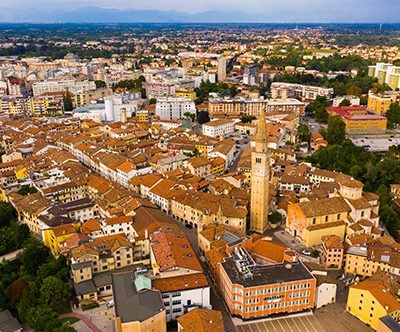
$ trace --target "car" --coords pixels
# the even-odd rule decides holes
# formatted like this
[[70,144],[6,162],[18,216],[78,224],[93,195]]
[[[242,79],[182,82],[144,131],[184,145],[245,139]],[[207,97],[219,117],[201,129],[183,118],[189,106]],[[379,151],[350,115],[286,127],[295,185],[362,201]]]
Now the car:
[[185,227],[189,229],[192,229],[194,227],[190,224],[185,224]]
[[107,309],[113,307],[114,306],[114,302],[115,301],[111,300],[106,303],[106,307]]
[[235,143],[239,143],[239,140],[235,140]]
[[234,163],[234,161],[233,161],[230,163],[231,167]]
[[244,144],[248,144],[248,142],[244,142]]
[[388,141],[392,141],[391,137],[390,139],[389,137]]
[[364,140],[361,140],[361,142],[364,142]]
[[230,137],[234,137],[234,135],[230,135]]

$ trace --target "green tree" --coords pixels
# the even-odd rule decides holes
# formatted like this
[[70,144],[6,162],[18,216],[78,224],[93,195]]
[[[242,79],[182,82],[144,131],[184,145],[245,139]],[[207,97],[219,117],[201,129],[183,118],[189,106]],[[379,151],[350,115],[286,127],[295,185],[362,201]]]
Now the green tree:
[[38,269],[42,264],[46,262],[49,254],[48,249],[44,246],[43,242],[31,236],[30,241],[22,255],[21,254],[20,260],[23,266],[27,273],[31,275],[36,276]]
[[324,138],[325,140],[327,136],[327,130],[324,128],[322,127],[318,129],[318,133],[322,135]]
[[311,137],[309,133],[309,129],[307,125],[305,124],[301,124],[297,129],[300,134],[301,132],[302,137],[302,141],[307,142],[309,142]]
[[38,300],[34,293],[29,287],[25,287],[22,293],[22,297],[19,303],[18,310],[19,317],[20,317],[22,321],[27,322],[29,318],[28,317],[28,313],[30,308],[34,307],[38,304]]
[[395,124],[399,124],[400,122],[400,105],[397,103],[391,103],[387,112],[386,111],[386,116],[390,122],[394,123]]
[[50,307],[42,304],[37,306],[32,307],[28,310],[27,317],[27,322],[30,327],[36,332],[53,332],[54,330],[62,325],[61,321],[58,317],[57,313],[53,311]]
[[54,329],[54,332],[76,332],[76,328],[75,330],[72,326],[67,325],[63,325]]
[[315,112],[315,119],[319,122],[321,123],[326,122],[327,118],[328,120],[329,115],[326,109],[324,108],[317,108]]
[[201,124],[205,123],[210,121],[210,118],[208,112],[204,111],[202,111],[198,113],[198,123]]
[[17,192],[19,194],[24,196],[29,194],[33,194],[37,192],[37,189],[35,187],[27,185],[25,185],[21,187]]
[[71,96],[68,89],[66,89],[66,91],[63,96],[63,100],[64,108],[65,112],[71,112],[73,109],[73,104]]
[[2,201],[0,201],[0,227],[7,226],[10,224],[10,220],[12,219],[13,211],[12,205],[9,203]]
[[281,221],[282,220],[282,216],[279,212],[275,211],[276,212],[272,212],[272,214],[268,216],[268,220],[272,223],[277,223]]
[[242,117],[242,121],[243,123],[247,123],[251,122],[251,121],[256,119],[256,117],[252,115],[243,114]]
[[395,238],[399,237],[398,236],[398,230],[400,227],[399,216],[394,210],[391,206],[386,205],[381,208],[379,212],[381,220],[388,230],[391,235]]
[[192,122],[195,118],[197,116],[193,113],[189,112],[185,112],[183,115],[188,118],[191,118]]
[[100,80],[97,80],[95,81],[96,89],[105,88],[106,88],[106,83],[104,81]]
[[10,229],[8,228],[1,228],[0,231],[0,255],[4,255],[11,252],[15,249],[15,243],[13,237],[10,236]]
[[50,276],[44,279],[40,288],[40,301],[54,310],[57,311],[64,307],[68,303],[70,295],[70,290],[67,284],[58,278],[53,276]]
[[390,196],[388,187],[384,184],[382,182],[378,188],[376,192],[376,193],[379,197],[380,207],[382,207],[386,205],[390,205],[391,201],[391,196]]
[[151,98],[149,101],[149,103],[150,105],[155,104],[156,104],[157,100],[155,98]]
[[305,108],[305,113],[308,115],[314,114],[315,110],[313,106],[313,104],[309,103]]
[[338,105],[342,107],[343,106],[351,106],[351,104],[349,100],[347,99],[343,99],[341,103]]
[[329,119],[328,124],[327,136],[327,140],[329,144],[341,144],[344,142],[346,133],[345,130],[345,124],[341,118],[339,114],[335,116],[331,116]]

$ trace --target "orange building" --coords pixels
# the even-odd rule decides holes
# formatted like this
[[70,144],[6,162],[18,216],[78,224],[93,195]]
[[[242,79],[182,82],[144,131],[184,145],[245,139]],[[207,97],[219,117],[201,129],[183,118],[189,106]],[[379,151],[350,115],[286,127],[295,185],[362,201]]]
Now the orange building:
[[233,315],[245,319],[268,316],[273,314],[297,312],[313,307],[316,283],[316,279],[298,259],[298,255],[296,252],[289,250],[284,251],[283,258],[283,262],[274,264],[262,265],[258,265],[249,254],[245,248],[247,243],[250,238],[244,238],[242,248],[236,245],[227,244],[227,251],[229,251],[229,257],[217,264],[217,286],[218,292],[222,295],[227,306]]

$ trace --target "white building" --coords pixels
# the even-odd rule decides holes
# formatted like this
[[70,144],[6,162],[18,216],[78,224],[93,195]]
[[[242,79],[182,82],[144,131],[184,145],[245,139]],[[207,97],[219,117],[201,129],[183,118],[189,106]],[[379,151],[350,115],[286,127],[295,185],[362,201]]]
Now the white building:
[[235,122],[230,120],[224,119],[218,119],[220,120],[211,121],[203,124],[202,127],[202,133],[207,136],[216,137],[230,133],[234,131],[234,126]]
[[335,281],[326,275],[314,274],[317,280],[317,286],[315,290],[315,302],[314,304],[317,309],[325,305],[336,302],[337,285]]
[[350,104],[353,106],[359,106],[360,104],[360,98],[357,96],[349,95],[345,95],[347,96],[338,96],[333,99],[333,105],[334,107],[338,107],[342,101],[346,99],[349,100]]
[[196,114],[195,101],[189,98],[173,97],[162,97],[157,100],[155,111],[155,114],[159,116],[161,120],[178,120],[184,118],[184,113],[188,112]]
[[65,91],[67,88],[70,93],[75,93],[83,91],[95,90],[96,88],[95,82],[86,80],[85,81],[63,80],[58,81],[47,81],[34,83],[32,87],[34,98],[42,94],[52,92],[56,92]]
[[101,220],[100,221],[100,225],[103,231],[104,235],[111,235],[116,234],[125,233],[128,238],[135,237],[139,236],[138,235],[134,229],[132,225],[133,221],[131,216],[124,216],[122,217],[112,218],[108,218]]
[[180,127],[182,124],[182,122],[181,121],[165,120],[156,120],[158,121],[153,121],[152,124],[160,124],[162,129],[168,131],[168,130]]

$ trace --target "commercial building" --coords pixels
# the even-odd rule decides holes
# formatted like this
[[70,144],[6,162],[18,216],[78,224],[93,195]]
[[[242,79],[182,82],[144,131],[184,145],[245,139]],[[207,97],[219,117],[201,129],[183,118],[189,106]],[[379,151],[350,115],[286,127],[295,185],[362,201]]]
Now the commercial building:
[[189,98],[167,97],[157,98],[156,108],[155,109],[155,114],[160,117],[161,120],[179,120],[184,118],[184,113],[188,112],[196,114],[196,109],[194,100]]
[[340,115],[346,126],[346,131],[348,134],[367,133],[385,133],[387,126],[387,118],[381,115],[370,112],[366,109],[362,107],[358,106],[351,106],[349,107],[328,107],[326,108],[330,115]]
[[244,70],[243,83],[249,85],[253,86],[258,84],[258,66],[252,66],[246,65],[244,68]]
[[292,251],[285,251],[283,263],[262,266],[255,263],[251,256],[248,253],[246,249],[233,246],[228,258],[225,258],[223,262],[218,263],[218,290],[222,295],[227,306],[232,314],[243,319],[248,319],[269,316],[273,314],[299,312],[314,307],[314,303],[316,279],[298,259],[298,254]]
[[271,97],[274,99],[278,98],[283,99],[299,97],[304,101],[314,101],[318,95],[325,96],[328,101],[332,100],[333,94],[334,93],[333,88],[328,88],[315,86],[311,86],[291,83],[285,83],[275,82],[271,84]]

